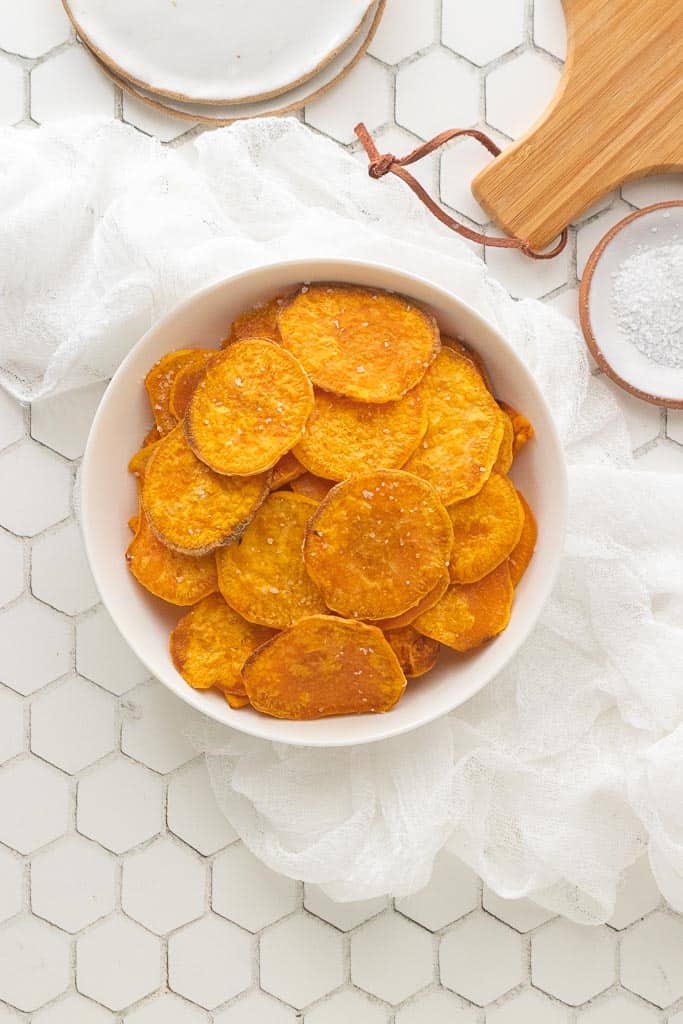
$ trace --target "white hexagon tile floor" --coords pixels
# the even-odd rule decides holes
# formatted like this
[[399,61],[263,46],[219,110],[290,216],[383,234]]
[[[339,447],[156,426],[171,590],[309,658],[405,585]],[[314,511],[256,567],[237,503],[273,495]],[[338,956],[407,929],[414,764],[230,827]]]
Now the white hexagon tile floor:
[[[104,388],[98,385],[36,403],[29,414],[0,391],[0,1024],[372,1024],[683,1024],[683,920],[662,904],[645,861],[627,873],[616,913],[609,925],[590,931],[558,919],[527,901],[503,901],[453,858],[441,857],[428,889],[409,898],[336,905],[317,889],[275,876],[248,853],[214,804],[205,767],[181,736],[182,706],[149,678],[99,605],[73,514],[73,485],[91,419]],[[310,105],[300,117],[364,159],[351,129],[360,118],[376,131],[381,145],[401,153],[448,126],[478,125],[503,143],[532,123],[556,84],[566,46],[560,0],[388,0],[385,18],[369,51],[343,85]],[[72,32],[59,0],[0,0],[0,123],[30,126],[81,112],[114,115],[174,146],[199,131],[123,97],[102,77]],[[571,228],[567,255],[539,266],[501,249],[484,253],[493,271],[515,296],[541,296],[576,317],[576,289],[588,252],[608,226],[628,211],[660,198],[683,196],[683,178],[673,175],[657,181],[634,182],[600,202]],[[641,467],[683,473],[683,413],[668,414],[618,393]],[[466,184],[485,159],[470,142],[456,142],[415,169],[422,182],[469,224],[487,223]]]

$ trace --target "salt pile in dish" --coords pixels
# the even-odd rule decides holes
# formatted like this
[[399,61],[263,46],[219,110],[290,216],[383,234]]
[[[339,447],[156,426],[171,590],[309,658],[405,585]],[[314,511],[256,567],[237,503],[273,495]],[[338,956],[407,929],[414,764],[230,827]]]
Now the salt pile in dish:
[[654,247],[639,246],[620,266],[613,276],[612,304],[619,325],[627,339],[643,354],[660,365],[677,369],[683,368],[683,240]]

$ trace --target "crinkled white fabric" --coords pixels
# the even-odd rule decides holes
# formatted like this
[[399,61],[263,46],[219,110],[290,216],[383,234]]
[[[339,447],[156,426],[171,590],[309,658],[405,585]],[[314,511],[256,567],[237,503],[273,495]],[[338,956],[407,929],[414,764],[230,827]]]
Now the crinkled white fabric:
[[328,751],[290,748],[249,738],[202,719],[191,727],[196,744],[205,752],[220,805],[248,846],[270,866],[291,876],[321,884],[331,896],[345,900],[415,891],[427,881],[436,852],[447,844],[504,897],[528,896],[579,921],[600,922],[611,916],[619,876],[648,846],[655,876],[668,900],[683,910],[683,487],[676,477],[634,471],[623,417],[602,381],[591,375],[581,339],[572,323],[535,301],[513,302],[467,245],[432,221],[398,181],[370,182],[362,163],[292,119],[243,123],[199,138],[180,150],[168,150],[115,122],[75,121],[50,129],[0,132],[0,373],[6,387],[23,400],[110,375],[125,352],[154,320],[198,287],[250,266],[288,257],[341,254],[387,261],[449,287],[499,327],[534,373],[556,417],[569,465],[570,511],[565,556],[557,585],[534,633],[510,665],[486,690],[455,713],[405,737],[366,747]]

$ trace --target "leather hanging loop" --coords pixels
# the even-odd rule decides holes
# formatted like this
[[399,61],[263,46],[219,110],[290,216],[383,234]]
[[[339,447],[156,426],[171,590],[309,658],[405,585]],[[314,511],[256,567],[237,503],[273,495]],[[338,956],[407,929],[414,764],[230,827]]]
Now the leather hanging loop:
[[565,227],[555,246],[547,252],[537,252],[527,242],[516,238],[493,236],[474,230],[459,222],[444,211],[410,172],[404,168],[433,152],[451,140],[463,136],[475,139],[495,158],[502,150],[487,134],[475,129],[451,129],[443,132],[417,147],[400,159],[391,153],[381,155],[364,123],[359,123],[354,130],[365,150],[369,161],[368,172],[371,178],[378,180],[389,172],[401,179],[417,196],[434,216],[449,229],[474,242],[492,247],[516,249],[532,259],[545,260],[553,258],[561,253],[567,244],[568,232]]

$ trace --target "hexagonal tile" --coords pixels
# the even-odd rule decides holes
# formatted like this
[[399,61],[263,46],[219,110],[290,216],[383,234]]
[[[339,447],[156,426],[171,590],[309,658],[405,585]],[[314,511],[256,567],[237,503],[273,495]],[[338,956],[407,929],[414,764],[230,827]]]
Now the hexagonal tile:
[[555,258],[545,261],[536,261],[528,258],[519,251],[486,246],[486,263],[493,276],[516,298],[540,298],[564,284],[567,278],[569,261],[569,254],[567,250]]
[[354,984],[368,992],[394,1005],[398,1004],[433,981],[433,957],[431,937],[424,931],[395,913],[388,912],[364,925],[351,938],[351,978]]
[[395,1024],[441,1024],[475,1024],[476,1018],[476,1012],[471,1008],[464,1008],[460,999],[451,993],[439,990],[424,994],[398,1011],[395,1018]]
[[518,137],[530,127],[540,115],[555,93],[560,75],[559,71],[550,59],[540,53],[526,51],[490,71],[486,80],[486,121],[506,134],[514,138]]
[[667,1007],[683,996],[683,919],[660,912],[656,912],[645,920],[631,928],[622,938],[621,951],[621,981],[624,986],[661,1008]]
[[113,85],[99,69],[84,46],[74,46],[56,55],[32,70],[31,77],[31,112],[33,119],[41,123],[49,123],[68,115],[96,115],[113,116],[115,112],[115,95]]
[[0,769],[0,841],[24,854],[31,852],[63,834],[68,827],[71,802],[68,781],[63,775],[34,758],[30,757],[20,761],[14,761]]
[[[425,140],[451,126],[466,127],[475,123],[480,117],[480,85],[478,73],[470,66],[446,50],[437,49],[415,59],[398,71],[396,79],[396,122]],[[430,97],[429,103],[425,103],[425,95]]]
[[624,218],[630,211],[626,204],[617,200],[610,208],[588,222],[580,226],[577,233],[577,276],[581,278],[587,261],[595,247],[611,227]]
[[59,526],[51,533],[45,534],[33,541],[31,556],[31,584],[34,595],[48,604],[71,615],[77,614],[96,604],[100,599],[87,560],[80,528],[73,519]]
[[667,436],[674,441],[683,445],[683,411],[679,410],[667,410]]
[[18,445],[0,457],[0,523],[15,534],[31,536],[66,517],[69,513],[71,486],[71,475],[69,467],[56,455],[31,440]]
[[25,90],[23,70],[19,65],[0,55],[0,124],[13,125],[24,117]]
[[621,930],[626,928],[658,907],[662,899],[661,894],[652,873],[647,856],[643,856],[625,871],[621,880],[614,913],[608,923],[614,928]]
[[24,423],[24,411],[20,403],[0,387],[0,449],[4,448],[22,438],[25,432]]
[[117,915],[90,929],[77,940],[76,963],[77,986],[79,991],[115,1011],[121,1010],[157,989],[161,982],[161,953],[159,941],[134,922]]
[[572,1006],[578,1006],[610,986],[615,981],[615,957],[613,936],[607,928],[585,927],[563,919],[558,919],[532,937],[531,978],[535,986]]
[[76,835],[63,837],[60,842],[34,857],[31,866],[31,902],[33,913],[71,933],[78,931],[112,911],[116,902],[116,861],[96,844]]
[[483,893],[483,907],[490,914],[519,932],[526,933],[552,919],[556,915],[528,899],[519,899],[509,900],[503,899],[485,885]]
[[[32,598],[26,597],[10,608],[0,612],[0,681],[20,693],[28,695],[69,670],[73,641],[71,624],[65,617]],[[40,643],[35,642],[40,637]]]
[[[442,938],[439,955],[441,981],[443,985],[474,1003],[483,1006],[502,995],[521,982],[523,976],[521,940],[516,933],[484,913],[477,913],[455,927]],[[496,965],[495,972],[490,969],[491,963]],[[487,955],[482,956],[483,949]]]
[[5,687],[0,686],[0,765],[20,753],[24,748],[24,714],[23,703],[20,698]]
[[622,197],[628,202],[639,208],[663,201],[683,199],[683,174],[671,174],[655,175],[631,181],[621,186]]
[[412,0],[388,0],[387,6],[374,38],[370,44],[368,52],[388,64],[396,64],[401,60],[428,46],[434,41],[436,32],[435,13],[431,4],[415,4]]
[[535,44],[541,48],[546,50],[563,61],[566,56],[566,45],[567,39],[566,24],[562,7],[562,0],[535,0],[534,7],[533,31]]
[[660,439],[655,446],[637,458],[636,465],[637,469],[648,472],[664,472],[679,473],[683,472],[683,452],[680,445]]
[[0,530],[0,560],[3,570],[0,580],[0,608],[18,597],[24,589],[24,561],[23,544],[20,539]]
[[133,758],[159,772],[165,773],[173,770],[196,756],[196,750],[184,735],[188,717],[187,706],[159,682],[153,681],[138,688],[127,696],[124,707],[121,749]]
[[489,221],[489,217],[476,200],[471,190],[471,183],[474,178],[491,160],[490,154],[473,139],[465,137],[450,142],[442,151],[440,159],[440,195],[444,203],[476,223],[483,225]]
[[146,769],[123,758],[118,758],[95,769],[79,782],[77,801],[77,826],[81,833],[96,840],[115,853],[120,853],[131,848],[156,834],[162,828],[162,811],[163,789],[162,780]]
[[478,65],[484,65],[519,45],[523,41],[525,8],[523,0],[481,0],[476,4],[464,8],[457,0],[443,0],[442,40],[445,45]]
[[256,858],[241,842],[233,845],[218,856],[213,864],[212,906],[217,913],[253,932],[259,931],[267,925],[296,910],[301,905],[300,884],[271,870]]
[[249,987],[251,980],[251,956],[249,935],[236,926],[212,914],[208,914],[192,924],[188,925],[168,939],[168,970],[169,988],[208,1009],[212,1009]]
[[[349,143],[355,140],[353,129],[357,120],[363,120],[370,131],[391,119],[392,94],[391,81],[388,70],[366,55],[346,77],[336,87],[305,107],[305,122],[342,143]],[[356,111],[355,116],[349,116],[350,111]]]
[[213,1015],[214,1024],[259,1024],[296,1024],[301,1021],[301,1017],[295,1011],[261,992],[256,991],[247,995],[223,1010]]
[[125,1015],[125,1024],[206,1024],[208,1019],[207,1015],[203,1010],[172,993],[163,993],[144,1003],[144,1005]]
[[396,909],[408,917],[432,931],[437,931],[473,910],[480,904],[480,882],[478,876],[454,855],[444,851],[437,857],[429,884],[419,892],[396,901]]
[[0,848],[0,921],[3,921],[17,914],[21,910],[23,901],[23,864],[20,858],[7,850]]
[[350,989],[336,993],[306,1014],[306,1024],[347,1024],[352,1021],[356,1024],[386,1024],[388,1019],[386,1008],[370,1000],[367,996],[355,989]]
[[111,1013],[103,1007],[76,993],[46,1007],[32,1017],[32,1024],[113,1024],[114,1019]]
[[165,837],[160,837],[143,850],[126,858],[123,869],[122,886],[122,909],[130,916],[157,934],[164,934],[201,916],[205,908],[206,874],[204,864],[186,847]]
[[0,932],[0,963],[4,967],[0,974],[0,998],[21,1010],[28,1012],[37,1009],[64,991],[71,982],[70,950],[68,938],[56,929],[31,917],[18,917]]
[[329,926],[314,918],[302,914],[280,922],[260,937],[260,982],[262,988],[296,1008],[300,1009],[338,987],[343,982],[342,937]]
[[11,0],[0,0],[0,48],[30,58],[39,57],[50,49],[64,42],[71,36],[71,25],[62,6],[47,0],[24,0],[18,5]]
[[24,1018],[20,1018],[19,1014],[3,1004],[0,1004],[0,1024],[23,1024]]
[[[413,134],[392,124],[383,127],[373,134],[374,141],[380,153],[391,153],[401,158],[420,145],[420,140]],[[436,194],[437,182],[437,163],[438,157],[437,153],[433,153],[410,166],[410,172],[430,194]],[[355,155],[363,167],[367,167],[368,159],[364,149],[361,147],[356,150]]]
[[93,683],[77,675],[72,675],[37,697],[31,704],[31,749],[46,760],[72,774],[92,763],[116,748],[118,742],[117,709],[114,699]]
[[169,782],[167,816],[168,826],[174,833],[199,852],[208,856],[235,841],[237,835],[218,807],[210,785],[206,763],[202,758],[172,778]]
[[106,388],[106,383],[95,383],[78,389],[74,389],[34,401],[31,407],[31,436],[69,459],[77,459],[83,454],[93,417]]
[[515,996],[501,1005],[487,1009],[486,1016],[486,1024],[568,1024],[568,1010],[554,1003],[546,996],[532,990],[526,990]]
[[307,884],[305,888],[304,905],[309,912],[345,932],[353,929],[375,916],[388,906],[388,897],[379,897],[368,900],[339,903],[331,899],[316,885]]
[[578,1024],[635,1024],[657,1024],[660,1019],[659,1013],[633,997],[620,993],[611,992],[607,994],[597,1002],[579,1012],[577,1019]]
[[194,126],[193,121],[167,114],[132,95],[124,92],[123,97],[123,120],[146,134],[161,141],[166,142],[173,140],[191,130]]
[[111,692],[120,695],[126,692],[147,678],[148,672],[129,647],[115,626],[108,613],[102,606],[77,624],[76,637],[76,664],[79,672]]

